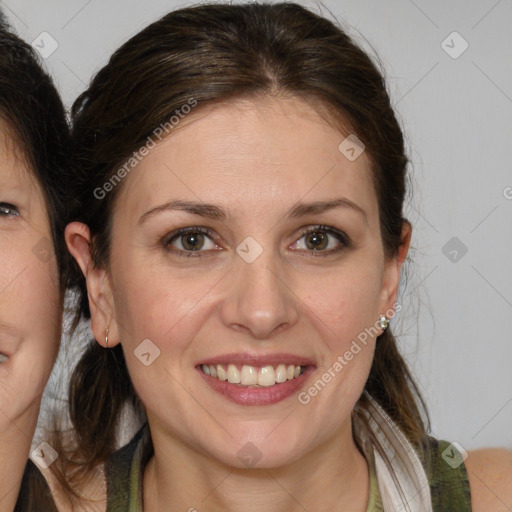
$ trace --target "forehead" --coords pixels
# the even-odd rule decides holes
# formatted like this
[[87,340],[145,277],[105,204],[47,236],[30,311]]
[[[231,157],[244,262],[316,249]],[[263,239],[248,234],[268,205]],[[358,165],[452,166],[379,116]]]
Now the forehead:
[[322,110],[297,98],[241,100],[207,106],[185,118],[173,133],[161,142],[142,159],[124,184],[119,198],[120,202],[130,202],[130,211],[139,211],[147,206],[177,198],[182,198],[229,205],[241,212],[250,208],[254,214],[267,212],[303,198],[309,201],[330,199],[341,194],[358,203],[364,203],[367,210],[376,209],[376,199],[372,182],[370,161],[364,152],[353,162],[338,148],[346,136],[331,124]]
[[17,137],[14,133],[11,125],[4,119],[0,117],[0,191],[5,187],[36,190],[39,190],[39,186],[31,168],[28,164],[26,156],[17,139]]

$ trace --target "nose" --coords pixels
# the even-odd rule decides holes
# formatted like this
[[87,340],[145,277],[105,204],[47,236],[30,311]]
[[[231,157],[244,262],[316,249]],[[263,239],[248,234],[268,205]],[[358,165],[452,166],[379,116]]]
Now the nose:
[[252,263],[245,262],[243,258],[236,256],[234,267],[229,275],[226,296],[221,309],[221,317],[225,325],[232,329],[246,332],[256,339],[263,340],[296,324],[299,317],[300,301],[291,288],[291,284],[282,266],[277,265],[271,250],[264,250],[262,254]]

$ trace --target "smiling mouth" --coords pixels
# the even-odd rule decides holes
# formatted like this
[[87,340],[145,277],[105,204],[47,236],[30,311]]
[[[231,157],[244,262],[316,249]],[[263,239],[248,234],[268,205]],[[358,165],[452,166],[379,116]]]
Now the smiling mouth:
[[202,364],[200,367],[204,374],[222,381],[227,381],[232,384],[235,384],[241,387],[268,387],[295,379],[301,376],[307,368],[306,366],[278,364],[278,365],[255,366],[245,365],[239,366],[234,364],[222,365],[221,364],[213,365]]

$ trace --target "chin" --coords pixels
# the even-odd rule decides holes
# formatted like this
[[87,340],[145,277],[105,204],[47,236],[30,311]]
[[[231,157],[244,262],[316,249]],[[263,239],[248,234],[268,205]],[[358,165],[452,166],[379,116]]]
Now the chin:
[[301,457],[305,455],[304,437],[297,442],[294,442],[289,435],[280,435],[268,434],[273,429],[266,429],[265,435],[259,437],[244,435],[235,436],[224,444],[224,449],[219,449],[220,444],[215,443],[215,448],[207,450],[210,456],[229,467],[240,469],[269,469],[282,467],[297,462]]

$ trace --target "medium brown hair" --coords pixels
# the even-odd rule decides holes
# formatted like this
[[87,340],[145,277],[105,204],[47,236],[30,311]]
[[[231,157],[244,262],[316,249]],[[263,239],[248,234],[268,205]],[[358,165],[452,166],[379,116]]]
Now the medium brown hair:
[[66,284],[70,256],[66,249],[63,233],[68,219],[66,194],[69,175],[69,128],[63,104],[51,77],[45,72],[35,51],[31,46],[11,32],[5,21],[0,18],[0,118],[6,121],[9,131],[25,162],[40,186],[49,220],[52,238],[50,244],[55,253],[60,278],[61,292],[63,292]]
[[[346,134],[353,133],[364,143],[372,164],[371,172],[378,199],[381,232],[386,258],[396,255],[401,242],[407,164],[402,131],[391,106],[383,76],[370,57],[336,24],[294,3],[236,5],[222,4],[202,5],[173,11],[140,32],[118,49],[73,106],[73,138],[74,191],[71,205],[73,219],[89,225],[92,238],[92,256],[95,265],[108,267],[113,211],[122,182],[100,199],[94,195],[146,141],[148,136],[193,97],[200,106],[234,99],[289,95],[317,103]],[[137,406],[138,400],[130,381],[121,345],[107,351],[92,340],[74,372],[70,388],[70,413],[79,450],[69,459],[81,462],[70,474],[72,481],[105,460],[115,447],[115,435],[121,409],[128,400]],[[412,442],[419,444],[426,436],[425,418],[429,415],[420,394],[389,328],[378,338],[373,363],[365,389],[385,410]],[[84,277],[76,265],[75,282],[80,294],[80,314],[87,319],[90,315]],[[364,405],[365,398],[362,394],[359,404]]]

